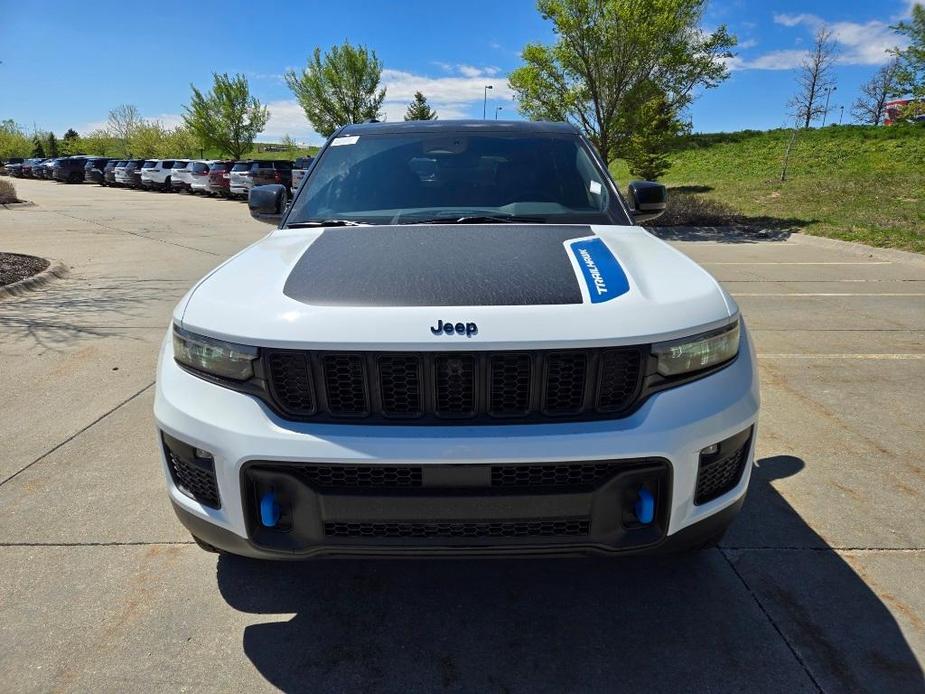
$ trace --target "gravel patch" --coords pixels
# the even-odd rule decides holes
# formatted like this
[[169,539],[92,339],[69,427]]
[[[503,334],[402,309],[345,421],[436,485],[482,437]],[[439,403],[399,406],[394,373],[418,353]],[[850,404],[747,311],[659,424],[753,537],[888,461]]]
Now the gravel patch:
[[33,256],[0,252],[0,286],[11,284],[23,280],[47,269],[50,263],[46,259]]

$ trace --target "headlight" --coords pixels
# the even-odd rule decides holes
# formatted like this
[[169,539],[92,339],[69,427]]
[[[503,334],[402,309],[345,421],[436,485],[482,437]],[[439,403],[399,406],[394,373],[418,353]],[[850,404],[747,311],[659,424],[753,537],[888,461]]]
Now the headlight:
[[679,340],[655,344],[652,350],[658,361],[657,369],[659,374],[670,377],[703,370],[730,360],[738,354],[740,335],[739,320],[722,328]]
[[189,332],[175,326],[173,330],[173,341],[174,357],[177,362],[191,368],[221,377],[236,380],[245,380],[253,376],[253,362],[258,356],[257,348],[223,341]]

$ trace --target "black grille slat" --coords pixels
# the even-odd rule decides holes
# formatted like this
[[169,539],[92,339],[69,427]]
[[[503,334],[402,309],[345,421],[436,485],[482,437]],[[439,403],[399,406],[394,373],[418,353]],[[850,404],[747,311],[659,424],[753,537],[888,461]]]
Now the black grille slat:
[[434,364],[435,398],[435,407],[436,415],[440,417],[470,417],[476,415],[476,375],[475,358],[467,355],[453,356],[455,355],[436,357]]
[[555,464],[495,465],[491,467],[491,483],[493,487],[516,488],[554,488],[575,491],[592,489],[596,488],[625,468],[619,464],[609,463],[567,463]]
[[526,422],[566,420],[586,421],[622,417],[639,402],[645,377],[644,364],[645,347],[537,351],[436,353],[424,352],[320,352],[266,349],[261,357],[269,401],[285,418],[308,421],[332,421],[365,418],[376,421],[439,424]]
[[577,413],[582,409],[586,389],[587,373],[587,355],[583,353],[573,353],[556,353],[548,355],[545,360],[545,377],[543,411],[550,415],[564,415]]
[[217,509],[221,507],[215,474],[213,461],[199,460],[189,461],[180,457],[167,447],[166,451],[168,463],[173,481],[198,501],[207,506]]
[[489,395],[488,414],[497,417],[518,417],[527,415],[530,410],[532,383],[532,358],[526,354],[500,354],[489,357]]
[[336,416],[356,417],[369,415],[369,403],[364,360],[357,354],[333,354],[322,357],[327,404],[331,413]]
[[718,460],[706,463],[702,462],[699,467],[694,500],[695,505],[699,505],[715,499],[732,490],[739,482],[743,473],[750,443],[745,445],[726,456]]
[[420,466],[350,465],[331,464],[327,465],[320,464],[291,466],[309,486],[316,489],[360,488],[388,489],[393,488],[413,488],[422,486],[422,470]]
[[421,397],[422,393],[421,380],[421,366],[419,357],[411,355],[396,355],[392,356],[381,356],[378,360],[381,404],[384,416],[397,416],[416,417],[422,415]]
[[293,351],[285,352],[279,351],[270,353],[267,358],[270,377],[269,381],[272,394],[288,412],[301,415],[310,415],[315,413],[315,402],[310,369],[310,363],[305,353]]
[[634,402],[639,392],[641,385],[642,365],[639,351],[632,349],[612,349],[602,351],[600,361],[600,377],[597,401],[597,407],[600,412],[615,413],[628,409]]
[[324,534],[329,537],[354,538],[508,538],[587,536],[590,530],[590,520],[585,517],[554,519],[471,521],[433,521],[427,522],[405,521],[329,521],[324,523]]

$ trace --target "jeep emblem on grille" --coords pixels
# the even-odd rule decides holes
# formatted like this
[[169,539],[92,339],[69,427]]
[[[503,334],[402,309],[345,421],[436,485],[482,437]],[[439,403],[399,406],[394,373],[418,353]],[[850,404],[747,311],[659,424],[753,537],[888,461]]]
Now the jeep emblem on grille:
[[455,323],[438,320],[436,326],[431,326],[430,329],[433,335],[442,335],[440,334],[451,335],[456,334],[468,337],[478,334],[478,329],[476,323],[472,322],[465,323],[459,322]]

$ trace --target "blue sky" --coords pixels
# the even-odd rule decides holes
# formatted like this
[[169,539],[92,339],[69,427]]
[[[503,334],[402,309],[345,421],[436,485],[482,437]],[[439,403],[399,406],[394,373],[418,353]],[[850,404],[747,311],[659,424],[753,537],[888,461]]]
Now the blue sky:
[[[386,116],[399,119],[415,90],[422,90],[443,118],[482,117],[483,86],[490,84],[488,113],[501,106],[500,117],[516,117],[516,108],[504,76],[519,64],[519,51],[528,41],[553,41],[551,27],[538,15],[533,0],[418,0],[266,3],[159,0],[155,3],[97,0],[87,3],[0,0],[0,119],[11,118],[28,128],[86,131],[102,124],[109,109],[124,102],[137,105],[144,116],[174,125],[190,95],[189,83],[207,88],[213,71],[246,73],[254,93],[271,108],[271,121],[260,139],[275,140],[287,132],[300,141],[319,142],[281,77],[286,68],[300,68],[315,45],[326,48],[345,39],[374,48],[386,67],[382,78],[387,89]],[[828,0],[778,1],[712,0],[702,22],[707,30],[724,23],[740,40],[729,81],[701,95],[689,112],[696,132],[780,127],[787,122],[785,103],[794,91],[795,69],[821,23],[833,27],[839,47],[838,90],[833,96],[835,120],[844,104],[846,122],[858,88],[886,59],[884,51],[898,40],[888,26],[908,14],[913,0],[848,1]]]

